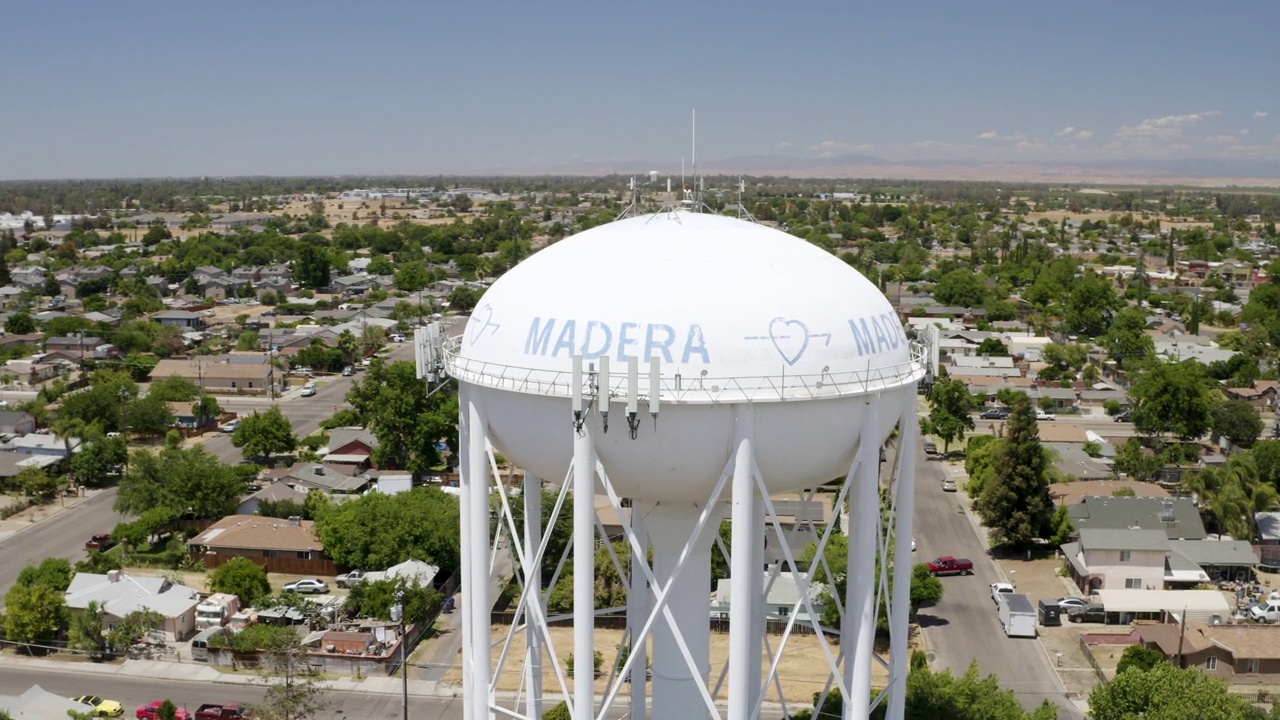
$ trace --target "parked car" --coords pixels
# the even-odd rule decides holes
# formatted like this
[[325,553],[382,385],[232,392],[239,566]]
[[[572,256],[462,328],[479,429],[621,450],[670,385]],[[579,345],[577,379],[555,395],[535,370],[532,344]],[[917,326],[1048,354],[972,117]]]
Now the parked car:
[[329,587],[327,583],[317,578],[306,578],[287,584],[282,588],[285,592],[308,593],[313,593],[320,594],[329,592]]
[[340,588],[348,588],[364,580],[367,573],[359,569],[355,569],[345,573],[339,574],[335,579],[335,584]]
[[393,334],[389,337],[391,341],[397,343],[402,343],[406,341],[406,336],[402,334]]
[[240,720],[251,717],[249,711],[244,704],[237,702],[225,703],[203,704],[195,712],[195,720]]
[[923,443],[924,450],[927,455],[938,455],[938,450],[936,444],[932,441],[927,441]]
[[957,492],[957,486],[956,481],[952,478],[947,477],[942,482],[942,488],[944,492]]
[[72,699],[75,701],[93,708],[91,714],[95,717],[119,717],[123,716],[123,706],[118,701],[106,699],[95,695],[83,695]]
[[1071,622],[1105,622],[1106,618],[1106,613],[1105,609],[1102,605],[1094,603],[1089,603],[1080,607],[1072,607],[1067,610],[1068,618]]
[[980,415],[980,419],[997,420],[1001,420],[1006,419],[1009,415],[1009,411],[1002,408],[993,408],[983,411]]
[[1114,416],[1113,421],[1116,422],[1132,422],[1133,414],[1132,410],[1126,410]]
[[1036,416],[1037,421],[1053,421],[1057,419],[1055,414],[1045,412],[1041,410],[1038,410]]
[[942,556],[928,563],[929,570],[934,576],[949,575],[967,575],[972,574],[973,568],[973,562],[967,559],[948,556]]
[[[138,720],[160,720],[159,710],[165,701],[157,700],[146,705],[140,706],[137,710],[135,716]],[[176,720],[191,720],[192,716],[189,711],[181,707],[177,707],[175,716]]]
[[92,550],[105,551],[111,548],[115,544],[110,534],[95,534],[86,542],[84,546],[86,550]]
[[345,377],[349,377],[355,375],[355,370],[353,366],[348,365],[342,370],[341,375]]
[[1280,596],[1272,596],[1263,601],[1254,603],[1249,610],[1249,615],[1250,619],[1256,622],[1277,623],[1280,619]]
[[317,392],[317,386],[313,383],[307,383],[302,389],[300,396],[303,397],[310,397],[315,396]]
[[1084,607],[1090,604],[1087,600],[1077,597],[1062,597],[1055,602],[1065,611],[1075,607]]
[[226,433],[233,433],[238,427],[240,423],[240,419],[234,419],[220,426],[221,432]]
[[1000,594],[1014,594],[1015,590],[1012,584],[1005,582],[998,582],[990,584],[992,600],[998,603]]

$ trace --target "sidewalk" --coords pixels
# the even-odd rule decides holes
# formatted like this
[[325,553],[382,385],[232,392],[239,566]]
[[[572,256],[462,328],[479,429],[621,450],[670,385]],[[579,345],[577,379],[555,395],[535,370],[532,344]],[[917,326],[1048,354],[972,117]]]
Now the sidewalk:
[[84,496],[68,497],[56,500],[50,504],[40,505],[27,508],[9,518],[0,521],[0,541],[5,540],[25,530],[33,527],[79,505],[99,493],[100,489],[87,490]]
[[[203,663],[148,660],[126,660],[122,662],[99,663],[56,660],[15,655],[11,653],[0,653],[0,668],[10,668],[53,673],[144,678],[166,681],[250,685],[263,683],[263,678],[255,674],[224,672]],[[379,694],[400,694],[403,681],[396,677],[366,677],[358,679],[346,677],[322,683],[327,689],[340,692],[355,692]],[[443,683],[421,680],[409,680],[408,694],[421,697],[457,697],[461,689]]]

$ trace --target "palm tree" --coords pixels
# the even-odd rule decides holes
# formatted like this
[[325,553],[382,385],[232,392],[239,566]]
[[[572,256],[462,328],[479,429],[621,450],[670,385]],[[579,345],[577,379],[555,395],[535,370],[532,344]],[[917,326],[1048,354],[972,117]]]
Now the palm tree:
[[1256,513],[1270,511],[1280,507],[1280,496],[1275,487],[1261,480],[1256,463],[1249,453],[1238,453],[1231,456],[1226,465],[1218,468],[1208,468],[1188,478],[1187,487],[1199,495],[1202,508],[1209,511],[1215,523],[1215,528],[1237,539],[1246,540],[1253,538],[1253,518]]

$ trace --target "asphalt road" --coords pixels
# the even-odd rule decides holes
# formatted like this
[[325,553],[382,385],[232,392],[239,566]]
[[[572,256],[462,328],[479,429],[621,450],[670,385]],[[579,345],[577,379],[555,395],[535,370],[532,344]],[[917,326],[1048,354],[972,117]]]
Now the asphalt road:
[[112,510],[116,492],[114,488],[98,493],[44,521],[23,529],[0,541],[0,607],[3,607],[3,593],[13,584],[22,568],[29,564],[38,563],[48,557],[63,557],[75,562],[85,558],[84,544],[91,534],[108,533],[119,523],[128,519]]
[[920,562],[942,555],[970,558],[974,564],[974,575],[940,578],[945,587],[943,598],[937,605],[922,610],[918,615],[936,668],[963,674],[975,659],[983,675],[996,674],[1004,688],[1013,690],[1026,708],[1033,709],[1047,699],[1060,707],[1060,717],[1080,719],[1084,716],[1066,697],[1044,650],[1037,640],[1007,638],[1001,628],[989,588],[989,584],[1002,580],[963,509],[960,494],[942,492],[943,462],[926,459],[922,453],[916,458],[917,480],[915,526]]

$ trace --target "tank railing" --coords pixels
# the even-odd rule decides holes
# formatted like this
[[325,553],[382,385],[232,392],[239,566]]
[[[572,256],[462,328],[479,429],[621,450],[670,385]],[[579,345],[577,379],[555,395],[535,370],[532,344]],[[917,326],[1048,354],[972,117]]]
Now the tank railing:
[[[662,402],[691,403],[710,403],[740,401],[778,401],[835,398],[900,387],[917,382],[924,377],[928,353],[922,344],[911,343],[909,362],[873,367],[868,359],[863,368],[811,374],[717,378],[698,374],[687,376],[680,374],[662,377],[660,396]],[[514,392],[567,398],[572,397],[572,370],[553,371],[472,360],[459,355],[460,343],[456,340],[445,345],[445,370],[458,381]],[[625,373],[611,373],[609,394],[615,403],[626,401],[628,380]],[[639,398],[646,401],[650,393],[647,374],[641,373]],[[584,392],[589,398],[595,392],[585,385],[591,381],[584,378]]]

